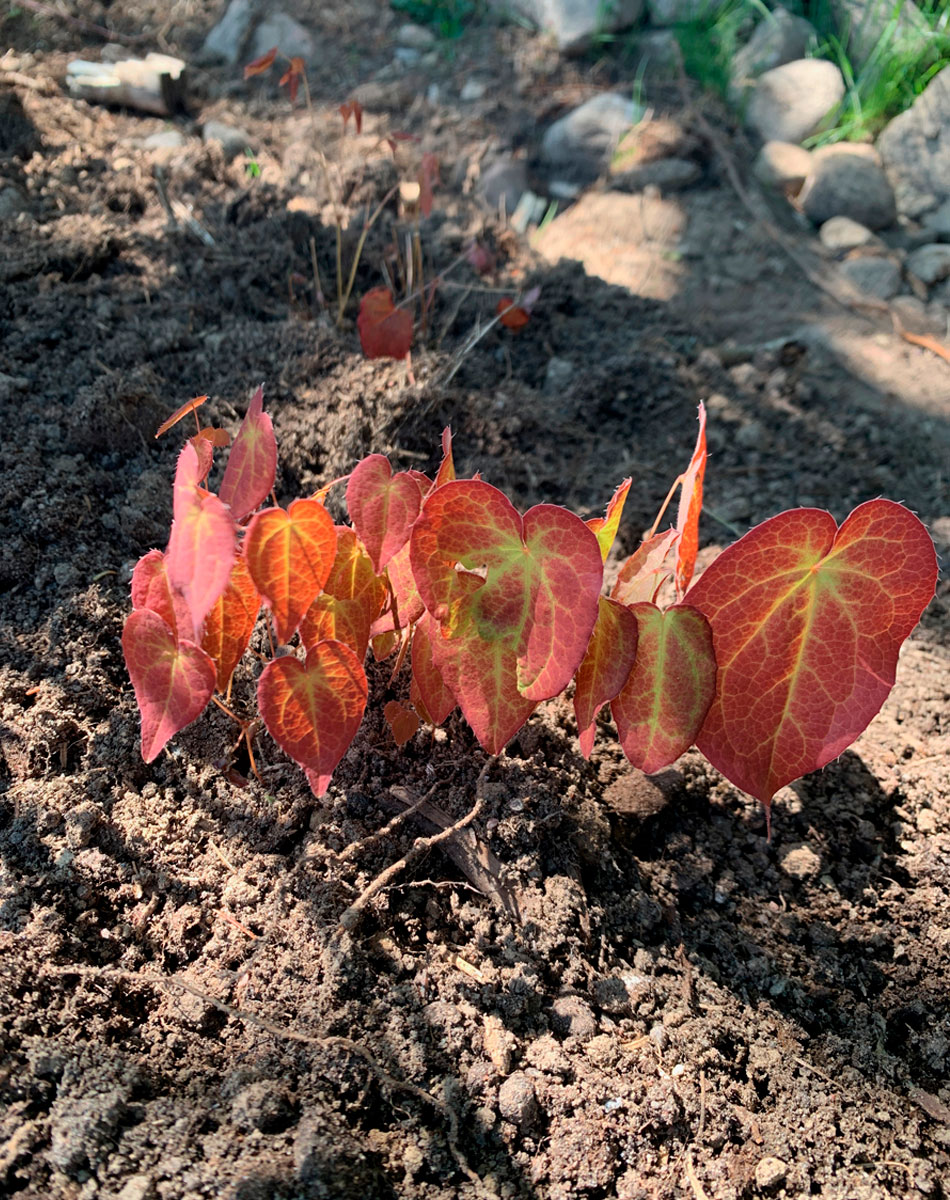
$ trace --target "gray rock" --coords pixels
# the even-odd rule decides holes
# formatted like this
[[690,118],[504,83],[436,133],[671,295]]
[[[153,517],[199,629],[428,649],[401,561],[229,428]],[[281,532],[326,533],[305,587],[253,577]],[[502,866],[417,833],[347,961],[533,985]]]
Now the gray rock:
[[418,63],[422,56],[421,52],[417,49],[411,47],[401,46],[397,46],[394,52],[393,58],[395,63],[401,66],[412,66]]
[[546,395],[558,396],[563,394],[570,384],[575,374],[575,367],[572,361],[557,355],[549,359],[546,369],[543,390]]
[[950,196],[950,68],[945,67],[931,82],[910,108],[893,119],[879,136],[877,146],[895,191],[898,210],[901,214],[915,218],[936,207]]
[[742,426],[736,431],[734,439],[738,444],[747,449],[761,451],[767,449],[770,444],[770,438],[767,430],[763,424],[756,420],[752,420]]
[[255,13],[255,0],[231,0],[224,14],[208,34],[202,48],[202,55],[208,58],[223,60],[232,65],[242,61],[244,49]]
[[875,240],[873,232],[865,226],[847,216],[834,216],[822,224],[819,233],[820,240],[827,249],[837,252],[847,251],[867,244]]
[[943,202],[939,207],[926,214],[923,219],[923,224],[930,241],[941,240],[950,240],[950,199]]
[[763,185],[784,192],[789,195],[796,195],[801,189],[812,167],[812,156],[810,152],[797,144],[778,141],[767,141],[761,149],[754,163],[753,170],[756,177]]
[[395,39],[397,45],[418,50],[422,53],[432,48],[436,40],[435,34],[429,28],[410,22],[401,25],[397,31]]
[[930,304],[926,304],[916,296],[900,295],[893,298],[890,304],[891,309],[903,327],[910,332],[945,338],[947,333],[947,312],[943,305],[935,301]]
[[755,1173],[755,1181],[757,1186],[764,1190],[772,1190],[785,1182],[787,1174],[786,1164],[777,1158],[769,1156],[760,1160],[756,1166]]
[[862,256],[849,259],[840,264],[838,270],[842,277],[861,292],[882,300],[889,300],[901,290],[901,271],[899,266],[889,258],[873,256]]
[[647,0],[647,7],[651,23],[656,26],[669,26],[704,19],[711,19],[727,4],[729,0]]
[[817,36],[814,28],[806,19],[791,15],[785,8],[779,7],[757,25],[749,41],[734,54],[730,70],[730,90],[734,100],[739,100],[747,88],[763,73],[790,62],[802,59]]
[[150,151],[180,148],[185,144],[185,137],[178,129],[163,129],[146,137],[142,144],[143,148]]
[[506,214],[513,214],[522,195],[528,188],[527,168],[524,161],[510,156],[505,156],[495,160],[481,173],[477,188],[478,195],[492,209],[498,209],[503,198]]
[[946,279],[950,274],[950,245],[943,243],[932,243],[920,247],[909,254],[906,261],[907,270],[925,284],[932,285]]
[[541,146],[541,159],[571,178],[592,180],[603,170],[624,133],[643,117],[643,109],[625,96],[615,93],[603,93],[592,98],[552,124],[544,134]]
[[839,104],[844,95],[845,87],[841,72],[834,63],[817,59],[800,59],[767,71],[761,75],[751,93],[747,113],[747,122],[764,141],[800,142],[816,132],[825,116]]
[[275,45],[283,54],[301,57],[308,63],[315,57],[317,49],[316,41],[311,33],[292,17],[280,10],[268,15],[256,28],[253,35],[249,57],[253,59],[266,53]]
[[610,186],[616,190],[626,192],[638,192],[649,186],[655,186],[662,192],[678,191],[690,185],[700,178],[702,171],[698,164],[691,160],[673,157],[645,163],[626,171],[611,176]]
[[475,102],[483,98],[487,90],[487,84],[481,80],[473,79],[467,79],[460,92],[460,100],[465,103]]
[[0,220],[10,220],[22,213],[29,211],[29,205],[26,199],[20,191],[12,185],[0,187]]
[[243,152],[250,142],[250,136],[246,131],[240,128],[230,126],[222,122],[212,120],[205,124],[202,131],[202,138],[205,143],[217,142],[221,145],[225,158],[229,161]]
[[913,0],[831,0],[831,8],[835,23],[848,52],[849,59],[853,67],[860,68],[869,61],[882,37],[887,37],[889,47],[898,53],[919,47],[921,38],[928,35],[930,27]]
[[800,199],[803,211],[815,225],[819,225],[836,216],[847,216],[873,230],[885,228],[893,223],[896,217],[896,207],[894,193],[886,173],[870,158],[844,153],[829,156],[820,160],[806,180]]
[[526,1073],[518,1071],[509,1076],[500,1086],[498,1094],[498,1105],[500,1114],[504,1119],[521,1128],[531,1127],[538,1115],[538,1105],[534,1085],[531,1079]]
[[592,37],[597,34],[615,32],[631,27],[639,19],[643,6],[643,0],[614,0],[606,4],[601,0],[492,0],[496,7],[518,11],[542,31],[553,35],[559,50],[568,52],[585,50],[589,45]]

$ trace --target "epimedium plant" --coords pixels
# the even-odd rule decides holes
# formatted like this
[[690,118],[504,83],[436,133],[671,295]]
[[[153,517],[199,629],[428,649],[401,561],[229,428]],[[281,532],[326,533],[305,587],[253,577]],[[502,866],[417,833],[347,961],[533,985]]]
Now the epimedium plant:
[[[270,650],[257,682],[257,705],[265,728],[321,796],[361,724],[369,696],[364,658],[395,656],[394,678],[408,661],[410,706],[391,699],[383,711],[398,744],[408,742],[423,722],[438,726],[458,707],[486,752],[499,754],[540,704],[572,687],[581,752],[591,755],[600,711],[608,704],[626,757],[646,773],[658,772],[695,744],[722,774],[767,807],[780,787],[828,763],[850,745],[876,715],[894,683],[899,652],[935,592],[938,560],[929,533],[912,511],[886,498],[864,502],[839,526],[826,511],[801,507],[766,520],[719,554],[693,583],[706,461],[705,410],[700,403],[697,444],[688,467],[674,482],[652,530],[621,566],[608,595],[604,595],[604,567],[618,530],[631,480],[620,484],[601,517],[585,521],[561,506],[540,503],[521,515],[502,492],[479,477],[457,479],[449,429],[442,434],[442,461],[433,479],[416,470],[394,471],[385,455],[372,454],[313,496],[262,508],[274,486],[278,449],[259,386],[233,443],[217,494],[208,487],[215,450],[230,443],[227,433],[198,422],[199,397],[180,408],[158,433],[194,411],[198,429],[179,454],[173,487],[173,520],[167,548],[146,553],[135,568],[122,646],[141,716],[141,754],[148,763],[213,701],[228,712],[231,680],[264,610]],[[324,504],[330,488],[343,485],[351,525],[336,525]],[[676,523],[660,532],[664,510],[680,489]],[[237,717],[253,764],[252,739],[259,726]]]

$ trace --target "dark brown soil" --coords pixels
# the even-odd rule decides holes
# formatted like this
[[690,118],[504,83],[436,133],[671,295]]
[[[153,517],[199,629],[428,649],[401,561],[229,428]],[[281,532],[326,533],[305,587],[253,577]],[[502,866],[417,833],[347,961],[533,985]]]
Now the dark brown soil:
[[[492,329],[463,357],[462,344],[497,303],[467,267],[454,272],[413,355],[413,368],[362,359],[351,312],[339,331],[314,302],[308,243],[314,236],[323,286],[334,283],[331,216],[308,124],[273,86],[219,67],[198,70],[183,146],[166,153],[141,148],[161,120],[74,103],[57,86],[69,57],[99,57],[103,38],[25,8],[0,17],[0,179],[19,188],[29,212],[4,223],[0,302],[3,534],[0,547],[0,1194],[68,1200],[525,1197],[576,1198],[815,1196],[846,1200],[950,1195],[950,596],[945,583],[905,650],[893,696],[867,732],[839,761],[778,795],[769,842],[762,812],[692,751],[657,784],[627,767],[608,726],[585,763],[567,703],[545,705],[488,771],[472,833],[411,860],[346,933],[339,920],[367,884],[426,835],[470,810],[485,757],[459,718],[397,752],[379,713],[390,683],[385,666],[371,680],[375,704],[322,803],[266,737],[257,743],[266,785],[234,786],[219,765],[237,733],[222,714],[210,712],[146,767],[119,642],[134,560],[166,541],[177,438],[153,439],[159,421],[193,393],[210,391],[207,414],[234,430],[255,385],[263,379],[283,458],[276,493],[283,502],[345,471],[365,452],[385,451],[398,466],[433,466],[442,426],[452,425],[460,470],[480,470],[522,506],[551,499],[593,516],[626,474],[634,479],[621,540],[630,551],[692,448],[697,400],[711,410],[705,553],[782,508],[816,502],[843,518],[856,503],[882,493],[911,504],[950,547],[947,365],[855,316],[834,312],[740,207],[714,160],[683,203],[703,252],[680,262],[669,294],[608,284],[571,262],[548,263],[478,205],[470,185],[485,144],[533,149],[545,121],[623,73],[615,59],[559,63],[523,29],[481,23],[428,69],[385,79],[398,14],[365,3],[299,7],[324,47],[311,76],[325,151],[345,182],[350,222],[399,177],[378,137],[404,129],[441,157],[439,206],[422,231],[429,270],[445,268],[478,233],[498,256],[500,286],[541,285],[541,300],[522,334]],[[79,0],[71,14],[190,58],[219,13],[207,0],[167,5]],[[196,125],[215,116],[247,129],[262,176],[200,141]],[[379,284],[389,242],[412,227],[391,209],[369,239],[355,294]],[[343,142],[333,107],[367,80],[364,138]],[[168,226],[153,176],[159,164],[172,201],[188,206],[214,244]],[[428,820],[372,835],[422,795]],[[457,90],[473,74],[490,83],[485,102],[460,106]],[[552,356],[575,365],[568,387],[544,387]],[[827,320],[852,342],[792,335]],[[233,703],[250,712],[253,671],[238,676]]]

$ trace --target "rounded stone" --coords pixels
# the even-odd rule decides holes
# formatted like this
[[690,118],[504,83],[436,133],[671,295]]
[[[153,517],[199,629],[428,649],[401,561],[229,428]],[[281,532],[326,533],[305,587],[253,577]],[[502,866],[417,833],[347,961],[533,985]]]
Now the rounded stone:
[[787,1175],[787,1169],[786,1164],[776,1157],[769,1156],[760,1160],[755,1169],[755,1181],[757,1186],[764,1190],[772,1190],[784,1183]]
[[797,194],[801,189],[812,168],[812,157],[810,152],[797,144],[779,141],[768,141],[761,149],[755,161],[753,169],[756,177],[763,185],[791,195]]
[[874,235],[866,226],[847,216],[834,216],[822,224],[819,233],[820,240],[826,248],[837,252],[850,250],[865,245],[874,240]]
[[819,161],[806,181],[800,197],[803,211],[814,224],[821,225],[834,216],[847,216],[872,230],[882,229],[892,224],[896,217],[896,207],[893,189],[882,168],[871,159],[851,154],[834,154]]
[[538,1115],[538,1104],[533,1082],[527,1074],[519,1071],[512,1074],[501,1084],[498,1094],[498,1105],[501,1116],[507,1121],[521,1128],[525,1128],[531,1125]]
[[764,141],[779,141],[799,143],[817,131],[824,117],[839,104],[845,94],[845,84],[838,66],[828,61],[817,59],[801,59],[780,66],[761,75],[752,92],[747,113],[747,122]]
[[881,300],[889,300],[900,291],[902,279],[900,267],[888,257],[864,256],[846,260],[839,267],[839,273],[853,286],[863,293]]

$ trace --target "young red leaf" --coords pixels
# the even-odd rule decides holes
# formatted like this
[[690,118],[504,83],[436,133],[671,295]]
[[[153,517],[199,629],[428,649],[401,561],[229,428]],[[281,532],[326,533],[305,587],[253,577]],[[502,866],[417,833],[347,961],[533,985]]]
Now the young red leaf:
[[691,582],[698,548],[698,529],[703,500],[703,484],[707,454],[705,433],[706,415],[704,404],[699,402],[699,428],[696,445],[689,465],[683,477],[676,527],[678,536],[675,576],[677,596],[682,597]]
[[456,479],[456,474],[452,450],[452,434],[450,426],[443,430],[441,441],[443,457],[434,482],[433,487],[438,488]]
[[420,208],[423,215],[427,217],[431,215],[434,202],[434,183],[438,183],[439,173],[439,165],[437,156],[431,153],[426,153],[422,157],[418,180],[420,187]]
[[374,454],[362,460],[351,473],[346,491],[346,502],[353,524],[371,559],[376,573],[380,573],[391,559],[407,542],[412,526],[420,512],[423,496],[418,481],[405,471],[393,475],[390,463],[384,455]]
[[387,595],[386,583],[375,574],[370,560],[360,547],[355,532],[347,527],[337,527],[337,548],[333,566],[324,587],[324,592],[315,599],[302,619],[299,630],[301,641],[308,650],[322,640],[338,640],[348,645],[361,661],[365,656],[373,623],[379,615]]
[[574,706],[578,726],[580,747],[585,758],[590,758],[596,734],[596,717],[603,705],[614,699],[625,685],[637,655],[638,625],[636,616],[626,607],[606,598],[600,598],[597,621],[586,653],[576,675]]
[[495,259],[491,252],[477,241],[473,241],[466,252],[466,260],[476,273],[483,275],[491,273],[495,267]]
[[719,556],[687,594],[687,602],[705,614],[711,625],[719,669],[718,691],[696,742],[701,751],[729,780],[768,806],[777,789],[833,760],[857,738],[880,709],[894,682],[899,651],[933,596],[938,572],[935,550],[926,528],[908,509],[881,498],[859,505],[838,529],[830,513],[812,508],[787,511],[757,526]]
[[646,538],[634,553],[623,563],[611,593],[611,598],[627,606],[643,601],[654,602],[661,586],[673,573],[668,561],[670,551],[680,536],[674,528],[663,533]]
[[169,626],[175,635],[190,639],[193,634],[191,613],[183,597],[171,587],[167,573],[164,553],[158,550],[152,550],[139,559],[132,573],[131,586],[131,597],[133,609],[146,609],[157,613]]
[[153,761],[170,738],[198,717],[206,706],[213,692],[215,680],[215,664],[201,648],[187,640],[178,641],[172,629],[157,613],[146,609],[132,611],[126,621],[122,637],[123,653],[141,715],[141,753],[145,762]]
[[274,659],[265,668],[258,683],[258,705],[265,724],[272,737],[291,758],[307,770],[311,785],[322,794],[334,769],[348,748],[359,727],[365,709],[368,691],[366,678],[361,664],[349,647],[337,641],[324,641],[310,650],[304,663],[291,656]]
[[413,336],[413,321],[409,310],[395,307],[391,291],[384,286],[372,289],[364,295],[361,301],[357,321],[357,326],[362,349],[365,356],[370,359],[385,357],[402,360],[410,352]]
[[253,76],[266,72],[272,65],[276,58],[279,49],[275,46],[267,52],[244,66],[244,76],[245,80]]
[[261,600],[242,554],[235,561],[227,587],[206,617],[201,644],[202,648],[214,661],[216,668],[216,687],[221,694],[227,694],[233,673],[244,654],[250,641],[260,609]]
[[402,747],[409,742],[418,730],[420,725],[420,721],[418,715],[399,701],[391,700],[384,707],[383,714],[386,721],[389,725],[394,739],[398,747]]
[[[173,492],[173,522],[165,563],[170,586],[182,594],[191,612],[194,633],[198,632],[207,614],[227,586],[237,549],[236,527],[229,511],[219,498],[200,487],[200,481],[206,473],[195,446],[187,442],[179,456]],[[210,455],[211,446],[204,442]]]
[[363,109],[359,101],[351,100],[340,105],[338,110],[343,120],[344,132],[350,117],[353,117],[357,134],[361,133],[362,125]]
[[300,57],[291,57],[288,68],[279,81],[279,87],[289,83],[289,94],[292,104],[295,103],[298,91],[299,82],[304,72],[304,60]]
[[178,409],[164,422],[161,425],[154,436],[157,439],[169,430],[182,419],[202,405],[208,400],[208,395],[206,394],[194,398],[184,404]]
[[434,662],[432,639],[441,637],[438,623],[426,612],[414,627],[411,654],[412,677],[410,694],[412,702],[425,720],[434,725],[440,725],[456,707],[456,698],[445,684],[442,676]]
[[287,511],[274,507],[257,513],[249,524],[244,550],[252,580],[272,611],[279,643],[287,643],[297,628],[303,616],[323,587],[331,571],[336,553],[337,535],[331,518],[324,507],[314,500],[299,499],[292,502]]
[[207,440],[212,447],[217,448],[222,448],[227,447],[230,443],[230,436],[226,430],[210,426],[202,428],[191,440]]
[[595,534],[601,549],[602,559],[606,562],[617,533],[625,502],[632,480],[628,477],[619,485],[607,506],[605,517],[589,519],[586,523]]
[[623,753],[635,765],[650,775],[669,765],[694,743],[713,698],[716,685],[716,667],[711,630],[702,613],[681,604],[663,612],[651,603],[638,603],[629,609],[639,625],[636,660],[621,691],[610,704]]
[[501,324],[513,331],[520,331],[530,321],[530,313],[524,308],[515,304],[514,300],[509,297],[504,297],[496,304],[496,312],[499,316]]
[[538,701],[558,694],[569,682],[584,655],[597,614],[603,566],[596,537],[577,516],[553,505],[538,505],[521,517],[502,493],[481,481],[464,480],[450,483],[430,494],[411,535],[410,554],[414,578],[425,606],[441,625],[441,634],[432,638],[434,662],[485,750],[496,754],[521,726]]
[[263,411],[263,384],[255,392],[234,442],[219,490],[220,499],[229,506],[234,520],[240,522],[264,501],[273,487],[276,474],[277,448],[271,417]]

